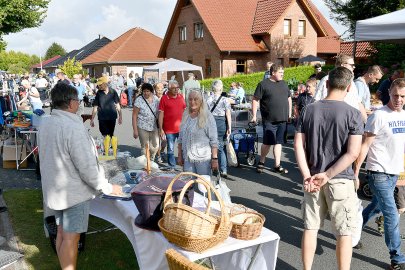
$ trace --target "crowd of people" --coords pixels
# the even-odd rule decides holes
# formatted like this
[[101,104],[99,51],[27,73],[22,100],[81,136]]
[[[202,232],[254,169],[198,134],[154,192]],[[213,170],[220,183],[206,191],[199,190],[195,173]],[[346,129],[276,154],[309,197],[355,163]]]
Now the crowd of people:
[[[263,80],[259,82],[253,95],[251,122],[257,122],[259,110],[262,118],[263,139],[256,168],[257,173],[264,173],[267,155],[272,148],[273,160],[272,172],[283,174],[290,173],[281,163],[283,147],[286,141],[287,124],[294,118],[296,129],[294,148],[304,190],[303,207],[304,230],[302,240],[302,257],[304,269],[311,269],[316,247],[318,232],[328,214],[331,218],[333,232],[337,238],[336,256],[339,269],[350,269],[352,248],[361,248],[361,230],[374,215],[382,213],[385,239],[389,252],[392,269],[405,269],[405,256],[401,251],[401,241],[398,213],[405,209],[405,189],[398,188],[394,199],[394,194],[399,174],[404,171],[405,125],[405,79],[399,77],[399,70],[395,72],[380,84],[375,99],[380,99],[382,104],[374,103],[369,86],[379,82],[384,74],[380,66],[372,65],[359,78],[354,78],[355,63],[353,57],[346,55],[337,55],[335,68],[327,74],[320,65],[315,66],[315,73],[297,89],[298,95],[293,107],[293,97],[284,77],[284,66],[269,62]],[[229,91],[225,91],[222,80],[214,80],[210,89],[212,94],[207,96],[200,88],[200,84],[191,72],[182,86],[175,80],[152,84],[144,82],[138,74],[130,73],[127,80],[119,73],[113,75],[103,74],[92,86],[86,77],[76,74],[70,80],[62,71],[58,71],[53,82],[45,80],[43,74],[39,75],[35,83],[23,78],[20,83],[25,93],[18,102],[18,106],[25,106],[28,100],[33,110],[41,107],[43,92],[53,85],[50,93],[53,109],[48,124],[40,128],[39,142],[44,201],[52,209],[59,211],[57,216],[58,228],[57,248],[61,265],[75,261],[77,256],[77,243],[80,233],[87,229],[88,201],[92,195],[102,191],[106,193],[121,193],[119,187],[109,185],[100,168],[91,157],[97,155],[94,142],[80,122],[86,97],[92,96],[90,125],[94,126],[97,117],[100,133],[109,141],[117,140],[114,135],[116,123],[122,124],[122,97],[125,92],[128,102],[124,105],[132,109],[132,129],[134,139],[139,139],[143,154],[160,163],[166,160],[168,170],[175,171],[178,164],[185,171],[209,176],[218,172],[224,179],[228,177],[226,146],[232,131],[232,106],[246,102],[245,93],[242,83],[231,83]],[[357,192],[361,165],[365,160],[368,179],[373,196],[371,203],[363,210]],[[66,186],[67,178],[55,181],[54,176],[59,173],[67,174],[77,186],[76,190],[83,188],[83,192],[79,194]],[[81,225],[73,226],[69,220],[78,215],[83,217]],[[58,193],[55,184],[72,196],[66,199]],[[52,162],[56,162],[60,156],[67,165],[62,168]],[[62,128],[64,124],[74,127],[68,130]],[[178,156],[176,161],[175,152],[176,140]],[[62,149],[56,145],[67,145]]]

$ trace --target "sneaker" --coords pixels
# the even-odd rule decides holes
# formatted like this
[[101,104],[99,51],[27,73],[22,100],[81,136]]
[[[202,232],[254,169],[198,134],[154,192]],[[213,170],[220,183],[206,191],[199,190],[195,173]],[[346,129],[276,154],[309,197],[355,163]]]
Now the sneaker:
[[7,211],[7,207],[0,207],[0,213]]
[[161,156],[159,156],[156,158],[156,162],[159,163],[163,163],[163,158],[162,160]]
[[405,263],[397,263],[391,262],[390,269],[391,270],[405,270]]
[[228,177],[227,173],[222,173],[220,174],[222,178],[227,179]]
[[380,217],[376,217],[375,222],[377,224],[377,228],[378,232],[382,235],[384,235],[384,217],[382,216],[378,216]]

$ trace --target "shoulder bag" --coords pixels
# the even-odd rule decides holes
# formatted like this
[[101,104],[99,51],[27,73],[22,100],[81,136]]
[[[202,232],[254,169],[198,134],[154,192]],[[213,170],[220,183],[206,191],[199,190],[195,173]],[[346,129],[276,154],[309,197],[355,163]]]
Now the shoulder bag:
[[144,101],[149,108],[155,118],[158,130],[159,128],[159,124],[158,119],[152,109],[149,105],[147,101],[146,100],[143,95],[141,95]]

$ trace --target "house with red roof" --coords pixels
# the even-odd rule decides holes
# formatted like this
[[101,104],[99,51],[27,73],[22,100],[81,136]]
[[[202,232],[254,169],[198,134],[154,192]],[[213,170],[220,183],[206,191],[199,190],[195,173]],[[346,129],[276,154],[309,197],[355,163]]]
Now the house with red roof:
[[308,0],[211,0],[178,0],[157,57],[166,58],[174,58],[204,67],[204,77],[224,77],[232,75],[263,71],[268,61],[281,64],[285,66],[293,66],[298,58],[311,54],[320,56],[326,60],[335,56],[340,52],[340,40],[338,35],[316,7]]
[[31,72],[34,73],[38,73],[42,70],[40,69],[44,69],[46,73],[50,73],[48,72],[50,71],[46,70],[45,65],[54,61],[60,58],[62,56],[58,55],[49,59],[42,61],[39,63],[31,66]]
[[163,40],[159,37],[139,27],[135,27],[122,34],[122,35],[96,51],[81,61],[83,67],[88,69],[90,76],[100,77],[103,73],[108,72],[111,74],[119,72],[124,75],[127,75],[127,70],[136,67],[142,68],[140,67],[157,64],[163,60],[163,59],[157,56]]
[[[356,63],[361,64],[367,64],[371,65],[373,64],[370,57],[373,53],[376,53],[376,49],[372,46],[372,43],[365,41],[359,41],[361,42],[356,42],[356,50],[355,59]],[[345,42],[341,42],[340,51],[342,54],[353,55],[354,46],[354,42],[352,41],[349,41]]]

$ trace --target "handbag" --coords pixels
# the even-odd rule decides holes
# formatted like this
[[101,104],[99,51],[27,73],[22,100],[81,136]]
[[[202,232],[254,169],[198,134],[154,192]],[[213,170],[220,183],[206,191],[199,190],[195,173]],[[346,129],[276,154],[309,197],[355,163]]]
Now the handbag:
[[[159,231],[158,222],[163,217],[163,201],[165,197],[167,189],[172,180],[177,174],[161,172],[153,173],[143,178],[143,181],[134,187],[131,192],[131,196],[140,214],[135,218],[135,225],[141,228],[157,231]],[[183,176],[172,186],[172,195],[176,203],[184,185],[192,178],[189,176]],[[193,204],[194,192],[191,186],[187,190],[183,198],[183,203],[190,206]]]
[[232,167],[237,167],[238,165],[238,161],[236,153],[231,142],[228,142],[226,145],[227,157],[228,165]]
[[159,123],[158,119],[153,111],[146,100],[143,96],[144,95],[141,95],[144,101],[149,108],[155,118],[157,127],[159,130]]

